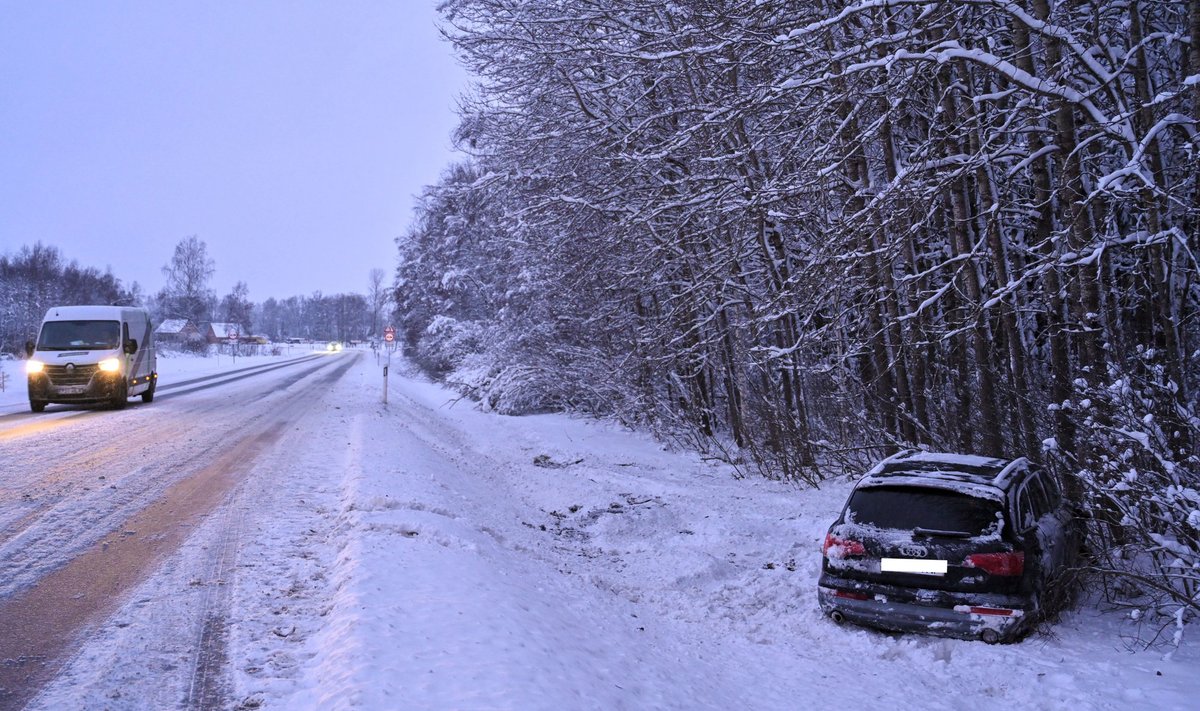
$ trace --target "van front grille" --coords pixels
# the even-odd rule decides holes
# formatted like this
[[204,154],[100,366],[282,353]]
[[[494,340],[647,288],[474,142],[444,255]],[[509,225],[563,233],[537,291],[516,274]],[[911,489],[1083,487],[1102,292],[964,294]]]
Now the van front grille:
[[79,386],[89,384],[93,375],[97,369],[96,365],[67,366],[63,365],[47,365],[45,371],[51,383],[56,386]]

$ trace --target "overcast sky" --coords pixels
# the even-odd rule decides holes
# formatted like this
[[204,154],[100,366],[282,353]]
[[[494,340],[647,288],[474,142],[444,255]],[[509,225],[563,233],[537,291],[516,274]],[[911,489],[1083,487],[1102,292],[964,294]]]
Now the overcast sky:
[[109,267],[126,284],[137,280],[148,294],[164,285],[161,270],[179,240],[194,233],[206,242],[217,267],[213,287],[221,297],[240,279],[248,284],[252,300],[311,293],[364,292],[370,268],[385,268],[390,282],[395,264],[395,240],[411,223],[413,198],[455,158],[450,143],[456,97],[466,89],[467,77],[436,30],[436,0],[288,2],[71,2],[0,0],[0,254],[40,240],[86,266]]

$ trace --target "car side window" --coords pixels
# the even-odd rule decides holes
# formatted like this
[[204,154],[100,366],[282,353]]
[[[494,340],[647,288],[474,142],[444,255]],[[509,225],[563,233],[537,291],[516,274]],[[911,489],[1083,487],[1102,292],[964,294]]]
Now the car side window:
[[1028,486],[1022,486],[1018,492],[1016,501],[1017,507],[1017,517],[1018,529],[1021,531],[1026,531],[1031,528],[1036,520],[1033,510],[1028,488]]
[[1049,504],[1048,497],[1044,491],[1041,478],[1038,474],[1033,474],[1026,483],[1025,487],[1029,494],[1035,520],[1039,520],[1052,510]]

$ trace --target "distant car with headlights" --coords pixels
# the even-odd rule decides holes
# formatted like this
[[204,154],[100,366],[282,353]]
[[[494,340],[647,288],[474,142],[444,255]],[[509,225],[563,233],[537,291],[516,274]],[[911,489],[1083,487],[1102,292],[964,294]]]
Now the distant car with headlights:
[[1064,573],[1075,565],[1082,542],[1084,526],[1053,475],[1023,458],[1011,460],[909,451],[884,459],[856,484],[841,514],[828,531],[823,548],[823,564],[818,590],[819,605],[836,623],[847,621],[878,628],[1001,642],[1019,638],[1059,600],[1063,600]]
[[129,397],[140,395],[146,404],[153,400],[158,379],[149,313],[141,308],[89,305],[54,307],[47,312],[40,328],[37,340],[26,342],[26,368],[30,408],[34,412],[42,412],[48,403],[105,403],[116,409],[124,408]]
[[341,342],[334,341],[328,343],[327,348],[328,352],[337,352],[342,350],[343,346]]

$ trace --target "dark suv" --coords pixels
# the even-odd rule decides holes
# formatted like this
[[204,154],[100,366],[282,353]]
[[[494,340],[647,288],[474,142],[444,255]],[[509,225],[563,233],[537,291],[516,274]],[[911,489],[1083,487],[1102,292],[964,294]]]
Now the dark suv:
[[1044,611],[1042,601],[1056,599],[1054,587],[1074,564],[1082,541],[1083,527],[1054,476],[1023,458],[1010,461],[974,456],[907,451],[882,461],[856,484],[838,520],[830,528],[823,546],[824,559],[818,594],[821,608],[837,622],[849,621],[883,629],[980,639],[990,643],[1013,640],[1026,632]]

